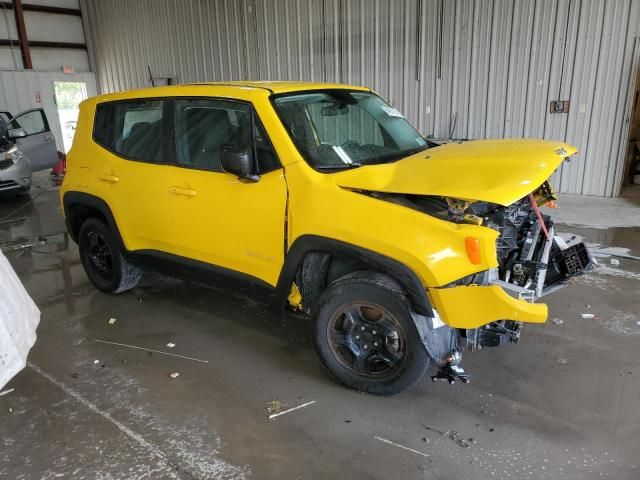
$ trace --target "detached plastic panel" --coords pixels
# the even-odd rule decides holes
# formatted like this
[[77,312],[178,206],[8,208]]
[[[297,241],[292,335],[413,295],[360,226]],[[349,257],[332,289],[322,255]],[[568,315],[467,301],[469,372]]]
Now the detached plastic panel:
[[0,251],[0,389],[25,367],[28,354],[36,339],[36,331],[40,318],[40,312],[4,255]]

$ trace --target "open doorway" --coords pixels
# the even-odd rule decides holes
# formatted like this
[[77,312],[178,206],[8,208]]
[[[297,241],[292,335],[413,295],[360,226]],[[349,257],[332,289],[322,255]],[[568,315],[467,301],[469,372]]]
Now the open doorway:
[[634,95],[634,109],[631,117],[630,136],[630,158],[629,162],[630,172],[629,179],[631,184],[639,186],[635,188],[637,193],[640,186],[640,72],[639,70],[636,85],[636,89]]
[[71,147],[76,128],[80,102],[87,98],[87,91],[86,84],[82,82],[54,81],[54,88],[55,98],[62,135],[64,153],[67,154]]

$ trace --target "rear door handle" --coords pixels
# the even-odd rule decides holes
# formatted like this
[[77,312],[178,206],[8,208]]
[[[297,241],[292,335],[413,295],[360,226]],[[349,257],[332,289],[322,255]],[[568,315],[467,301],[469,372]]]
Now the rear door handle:
[[100,174],[99,177],[100,180],[111,183],[116,183],[120,180],[118,176],[107,174]]
[[190,189],[178,187],[176,187],[175,186],[170,188],[170,193],[171,193],[175,195],[179,195],[189,197],[194,197],[197,195],[197,191]]

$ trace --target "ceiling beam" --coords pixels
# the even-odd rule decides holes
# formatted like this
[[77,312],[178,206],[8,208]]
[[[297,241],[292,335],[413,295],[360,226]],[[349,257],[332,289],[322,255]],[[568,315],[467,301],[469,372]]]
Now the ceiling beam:
[[12,5],[15,16],[15,20],[18,36],[18,40],[20,47],[23,64],[23,68],[29,70],[33,69],[29,46],[24,19],[24,17],[21,0],[13,0]]
[[[25,11],[47,13],[78,16],[82,17],[81,16],[81,10],[77,9],[42,5],[26,4],[22,3],[22,10]],[[5,7],[9,9],[13,9],[13,2],[7,1],[0,1],[0,6]]]
[[[63,42],[45,41],[28,41],[29,47],[34,48],[48,48],[87,49],[86,44],[82,43]],[[4,39],[0,39],[0,46],[6,47],[7,46],[16,46],[17,44],[16,40]]]

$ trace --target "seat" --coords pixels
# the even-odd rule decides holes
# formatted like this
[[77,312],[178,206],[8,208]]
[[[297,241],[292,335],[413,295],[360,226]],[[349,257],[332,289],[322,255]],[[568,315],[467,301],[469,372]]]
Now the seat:
[[152,162],[160,162],[162,150],[161,131],[161,120],[152,123],[148,122],[138,122],[132,126],[128,137],[124,140],[120,149],[120,153],[130,158]]

